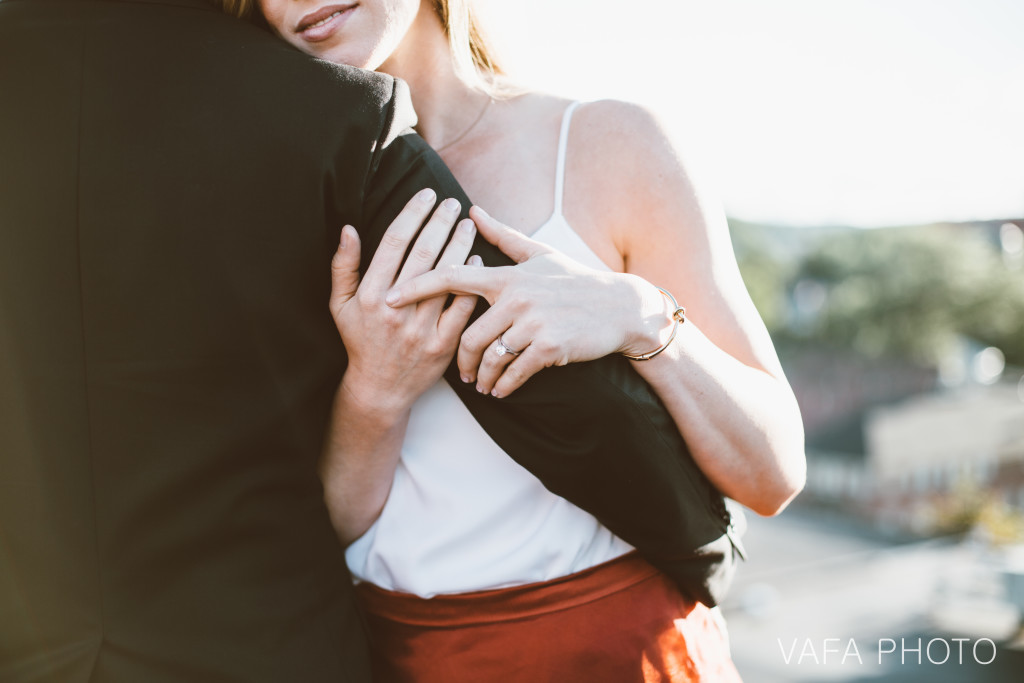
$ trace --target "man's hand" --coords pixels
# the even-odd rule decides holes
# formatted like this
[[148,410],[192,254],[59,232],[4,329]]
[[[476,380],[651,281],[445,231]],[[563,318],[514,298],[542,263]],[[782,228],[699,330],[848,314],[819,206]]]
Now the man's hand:
[[475,306],[475,295],[457,295],[446,309],[444,294],[399,307],[385,306],[384,297],[388,289],[432,270],[464,264],[476,234],[473,224],[468,218],[460,223],[446,249],[444,245],[459,212],[459,203],[451,198],[442,202],[421,232],[404,263],[406,251],[433,207],[435,196],[432,190],[423,190],[415,196],[389,226],[361,281],[359,275],[360,246],[358,236],[352,225],[343,228],[339,248],[332,261],[332,289],[330,309],[349,356],[343,387],[365,406],[398,418],[427,389],[440,378],[451,359],[461,334]]

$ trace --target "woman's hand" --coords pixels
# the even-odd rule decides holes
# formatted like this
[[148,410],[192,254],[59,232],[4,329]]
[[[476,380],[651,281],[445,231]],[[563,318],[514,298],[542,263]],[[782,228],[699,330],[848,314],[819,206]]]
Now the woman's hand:
[[518,263],[513,267],[473,268],[451,265],[399,282],[388,294],[387,303],[398,310],[448,293],[484,295],[492,307],[462,334],[457,357],[463,382],[476,381],[478,391],[500,397],[507,396],[543,367],[590,360],[618,352],[641,354],[658,347],[671,329],[670,311],[660,291],[637,276],[593,270],[491,218],[477,206],[470,212],[482,235]]
[[407,410],[418,397],[439,379],[453,356],[461,333],[474,309],[476,296],[459,294],[446,309],[446,296],[425,297],[417,302],[398,307],[385,305],[384,296],[390,287],[401,284],[434,268],[462,266],[471,248],[475,234],[473,223],[468,219],[459,223],[448,246],[444,246],[459,212],[459,203],[452,198],[442,202],[421,232],[404,263],[403,259],[410,243],[434,205],[435,194],[429,189],[417,193],[390,225],[361,281],[359,275],[360,243],[355,229],[346,225],[342,232],[339,248],[332,261],[332,289],[330,309],[350,359],[342,386],[365,407],[398,417]]

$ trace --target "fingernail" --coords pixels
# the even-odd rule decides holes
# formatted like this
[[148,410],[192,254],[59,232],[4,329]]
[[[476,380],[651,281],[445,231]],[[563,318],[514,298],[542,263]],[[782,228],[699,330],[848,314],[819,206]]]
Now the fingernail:
[[468,264],[472,266],[483,266],[482,258],[478,255],[473,254],[469,259]]
[[464,234],[468,235],[472,234],[475,230],[475,226],[472,220],[468,219],[464,219],[464,220],[460,222],[458,227]]
[[461,377],[461,381],[465,383],[467,383],[471,382],[471,378],[470,377],[466,375],[462,375]]
[[347,239],[347,234],[349,226],[344,226],[341,232],[340,241],[340,248],[343,249],[346,247]]
[[441,204],[445,209],[451,212],[458,212],[460,207],[460,203],[456,199],[452,198],[448,198]]
[[394,290],[387,291],[385,298],[385,304],[392,306],[398,302],[400,297],[398,292]]
[[436,196],[433,190],[429,188],[426,188],[417,193],[416,198],[421,201],[425,203],[433,203]]
[[480,214],[482,214],[482,216],[486,218],[490,218],[489,214],[481,207],[479,205],[475,205],[475,207]]
[[482,385],[478,384],[476,386],[476,391],[477,389],[478,393],[484,394],[486,393],[483,388]]
[[491,391],[491,396],[492,396],[496,398],[500,398],[501,396],[497,390],[495,389]]

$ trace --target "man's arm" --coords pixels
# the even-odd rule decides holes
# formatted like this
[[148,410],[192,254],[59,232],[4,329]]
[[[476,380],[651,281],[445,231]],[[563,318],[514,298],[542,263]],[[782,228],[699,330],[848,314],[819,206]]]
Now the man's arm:
[[[487,434],[511,457],[535,475],[552,491],[591,513],[616,534],[637,548],[650,562],[672,577],[685,593],[708,604],[714,604],[723,590],[732,564],[732,546],[724,536],[730,520],[722,499],[694,462],[669,413],[653,391],[621,357],[613,356],[594,361],[544,369],[510,397],[499,400],[477,392],[471,384],[462,383],[454,360],[444,376]],[[468,210],[470,201],[436,153],[419,137],[410,133],[396,135],[385,127],[372,165],[364,199],[364,225],[358,226],[363,239],[363,263],[368,263],[385,230],[410,197],[424,187],[431,187],[440,198],[455,197]],[[478,237],[473,250],[489,266],[510,265],[512,261],[492,245]],[[389,124],[397,126],[408,120],[408,101],[401,85],[389,105]],[[473,318],[485,311],[487,304],[481,299]]]

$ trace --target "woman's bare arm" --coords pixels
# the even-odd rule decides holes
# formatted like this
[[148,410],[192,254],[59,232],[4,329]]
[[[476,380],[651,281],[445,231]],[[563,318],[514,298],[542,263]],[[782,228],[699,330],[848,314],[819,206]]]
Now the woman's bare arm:
[[[803,429],[799,410],[770,338],[742,280],[733,251],[725,217],[717,201],[707,199],[692,182],[675,146],[650,114],[638,107],[616,102],[601,102],[581,111],[581,133],[595,142],[575,147],[609,160],[617,178],[592,172],[587,196],[600,197],[612,180],[625,190],[601,213],[623,258],[625,270],[671,292],[687,310],[687,320],[668,349],[651,360],[633,363],[666,404],[703,470],[724,493],[762,514],[776,514],[802,489],[805,477]],[[658,347],[657,338],[649,339],[646,351]],[[584,155],[581,166],[593,168]]]
[[[542,367],[592,359],[617,351],[637,355],[659,347],[671,330],[670,311],[655,284],[673,293],[689,313],[676,338],[662,355],[633,364],[663,399],[701,468],[722,492],[763,515],[777,514],[802,489],[805,473],[802,425],[798,408],[767,332],[742,283],[721,210],[699,197],[675,149],[650,115],[636,106],[606,101],[581,107],[574,120],[567,185],[566,216],[598,253],[620,259],[621,273],[605,273],[584,267],[494,221],[476,207],[471,213],[482,234],[519,262],[517,266],[474,271],[453,267],[426,274],[391,290],[388,303],[397,307],[445,291],[484,295],[493,306],[464,333],[458,355],[461,374],[483,391],[505,397]],[[523,352],[515,357],[495,354],[499,334],[507,346]]]

